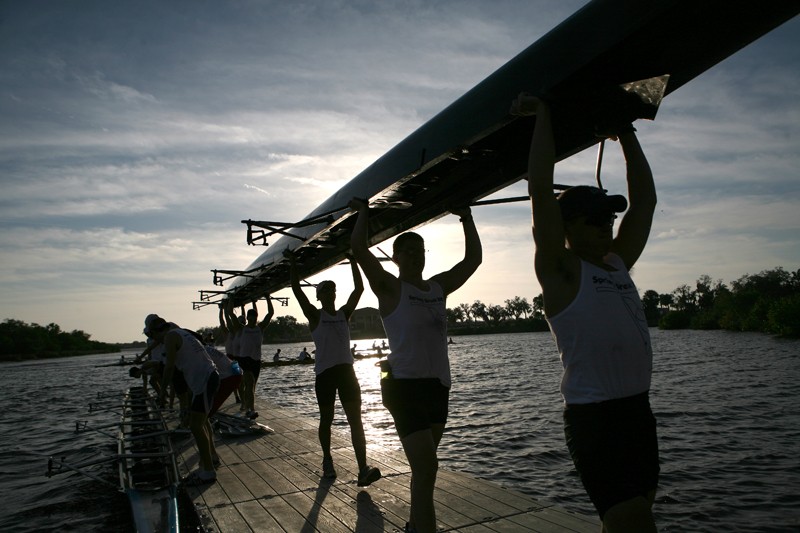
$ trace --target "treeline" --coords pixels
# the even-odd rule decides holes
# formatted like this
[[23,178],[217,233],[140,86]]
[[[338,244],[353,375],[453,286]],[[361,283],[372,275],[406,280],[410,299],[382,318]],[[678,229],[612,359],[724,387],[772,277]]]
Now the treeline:
[[62,331],[59,325],[53,323],[43,326],[36,324],[28,324],[20,320],[6,319],[0,325],[0,360],[6,361],[36,358],[45,358],[62,357],[95,353],[108,353],[121,351],[119,345],[99,342],[90,340],[90,334],[80,330],[74,330],[70,332]]
[[[267,326],[263,337],[270,343],[291,342],[306,342],[311,341],[311,335],[307,323],[299,323],[295,317],[290,315],[274,317]],[[215,344],[220,345],[224,344],[226,335],[222,328],[218,327],[206,327],[200,328],[197,332],[205,338],[211,336],[214,340]]]
[[[728,285],[703,274],[692,286],[684,284],[669,293],[661,294],[653,290],[646,290],[641,297],[649,325],[665,329],[719,329],[768,333],[788,337],[800,337],[800,269],[791,273],[778,267],[752,275],[745,275]],[[60,357],[86,354],[120,352],[120,345],[92,341],[89,334],[80,330],[64,331],[55,323],[44,326],[7,318],[0,325],[0,361]],[[504,301],[504,305],[487,304],[477,300],[471,304],[463,303],[446,310],[450,334],[502,333],[549,330],[544,319],[543,300],[541,293],[530,301],[518,296]],[[294,316],[288,315],[274,318],[267,327],[265,337],[271,343],[312,341],[307,324],[298,322]],[[204,336],[212,335],[218,345],[224,343],[224,335],[218,327],[205,327],[197,331]]]
[[[766,270],[754,275],[745,275],[728,285],[703,274],[692,287],[685,284],[664,295],[652,290],[646,290],[641,297],[648,324],[664,329],[718,329],[759,332],[789,337],[800,337],[800,270],[788,272],[779,266],[773,270]],[[474,333],[532,331],[544,331],[548,329],[544,319],[543,298],[541,294],[530,300],[518,296],[505,301],[503,305],[487,304],[477,300],[471,304],[463,303],[446,310],[451,333]]]
[[693,286],[682,285],[668,294],[659,294],[655,291],[645,291],[642,300],[648,320],[656,319],[660,329],[719,329],[768,333],[788,337],[800,337],[800,269],[789,273],[780,266],[772,270],[766,270],[754,275],[745,275],[727,286],[720,280],[713,281],[709,275],[702,275]]

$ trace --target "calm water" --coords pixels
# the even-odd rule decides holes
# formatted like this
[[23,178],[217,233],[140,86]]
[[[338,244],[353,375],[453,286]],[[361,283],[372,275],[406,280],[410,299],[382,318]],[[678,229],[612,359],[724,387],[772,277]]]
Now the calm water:
[[[759,334],[651,330],[656,357],[651,400],[659,425],[662,473],[655,512],[660,531],[800,531],[800,349],[800,341],[775,339]],[[456,337],[450,353],[454,380],[449,424],[440,449],[441,467],[467,472],[577,512],[593,514],[564,446],[558,385],[561,371],[550,333]],[[76,437],[73,430],[75,419],[107,420],[110,413],[87,413],[87,404],[100,392],[119,392],[132,383],[123,367],[98,368],[94,365],[116,361],[119,354],[50,361],[3,364],[0,384],[2,388],[0,430],[0,531],[128,531],[126,497],[108,492],[96,482],[71,473],[46,479],[46,455],[65,455],[74,460],[112,452],[110,440],[98,434]],[[280,367],[265,369],[260,380],[260,396],[309,416],[316,414],[311,367]],[[363,391],[365,425],[371,445],[401,449],[389,417],[380,403],[379,377],[374,358],[355,363]],[[278,345],[286,356],[299,352],[303,344]],[[270,357],[277,346],[264,346],[265,357]],[[344,415],[339,411],[336,422],[344,429]],[[358,341],[359,348],[367,348],[371,341]]]

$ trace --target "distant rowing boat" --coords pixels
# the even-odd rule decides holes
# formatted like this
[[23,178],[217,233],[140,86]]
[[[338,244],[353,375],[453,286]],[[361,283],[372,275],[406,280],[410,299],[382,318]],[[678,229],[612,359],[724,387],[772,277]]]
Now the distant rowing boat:
[[358,352],[353,355],[356,360],[362,359],[379,357],[387,356],[391,353],[389,349],[373,349],[369,350],[365,350]]
[[274,360],[262,360],[261,365],[263,367],[275,367],[284,366],[305,365],[309,365],[314,363],[316,361],[312,358],[300,360],[301,359],[286,359],[284,360],[280,359],[276,361]]
[[[262,360],[261,365],[262,367],[276,367],[302,365],[311,365],[316,362],[313,358],[299,360],[301,359],[280,359],[276,361],[274,360]],[[384,356],[390,353],[388,349],[386,350],[366,350],[355,353],[354,358],[357,360]]]
[[125,366],[129,366],[137,364],[137,362],[134,358],[129,360],[120,360],[112,363],[108,363],[95,365],[95,367],[106,367]]

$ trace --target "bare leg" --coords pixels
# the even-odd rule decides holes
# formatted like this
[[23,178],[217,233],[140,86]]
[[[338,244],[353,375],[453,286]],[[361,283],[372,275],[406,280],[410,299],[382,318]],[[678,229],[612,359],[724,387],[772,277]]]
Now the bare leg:
[[190,404],[190,391],[185,392],[180,394],[177,394],[179,406],[179,410],[181,414],[181,421],[180,423],[182,427],[190,427],[189,412],[188,408]]
[[244,373],[242,399],[243,404],[247,410],[254,410],[254,398],[255,378],[252,372],[246,371]]
[[434,428],[415,432],[405,437],[401,441],[412,471],[411,490],[411,523],[419,533],[432,533],[436,531],[436,520],[433,497],[438,467],[438,459],[436,451],[443,432],[443,425],[438,425]]
[[239,385],[237,389],[240,400],[240,411],[245,411],[247,408],[245,402],[245,390],[246,388],[245,384],[244,373]]
[[189,415],[189,421],[190,429],[195,439],[198,449],[200,468],[207,471],[214,471],[212,456],[212,446],[211,435],[207,432],[208,420],[206,414],[192,411]]
[[210,446],[210,450],[212,459],[212,466],[215,459],[219,460],[218,459],[218,455],[215,447],[213,430],[210,423],[210,420],[206,416],[205,427],[205,431],[208,436]]
[[603,519],[603,531],[609,533],[621,533],[630,532],[655,533],[657,530],[652,512],[652,507],[655,495],[655,491],[650,491],[647,498],[643,497],[634,498],[618,504],[607,511]]
[[330,446],[331,442],[331,428],[334,417],[334,405],[330,405],[320,406],[320,418],[318,430],[318,436],[323,453],[323,458],[330,458],[331,456]]
[[351,438],[360,473],[367,467],[366,452],[366,442],[361,415],[361,401],[343,402],[342,404],[350,426]]

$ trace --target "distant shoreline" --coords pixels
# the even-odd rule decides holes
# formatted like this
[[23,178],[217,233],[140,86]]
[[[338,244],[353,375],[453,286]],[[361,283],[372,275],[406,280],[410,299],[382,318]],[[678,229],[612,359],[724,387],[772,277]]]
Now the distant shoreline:
[[51,359],[82,356],[87,355],[112,354],[121,352],[124,346],[110,346],[103,349],[67,351],[63,352],[46,352],[35,354],[6,354],[0,355],[0,363]]

